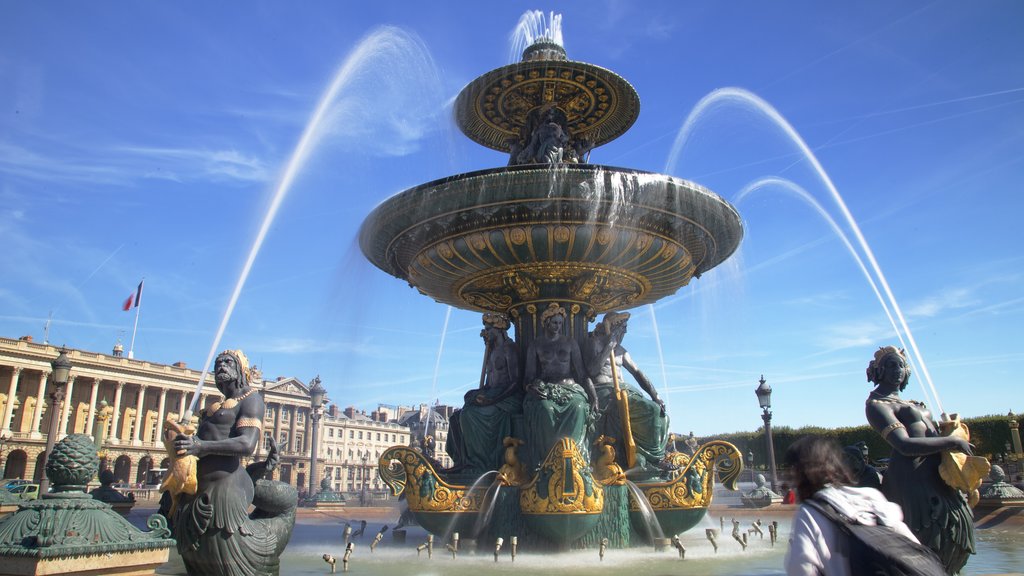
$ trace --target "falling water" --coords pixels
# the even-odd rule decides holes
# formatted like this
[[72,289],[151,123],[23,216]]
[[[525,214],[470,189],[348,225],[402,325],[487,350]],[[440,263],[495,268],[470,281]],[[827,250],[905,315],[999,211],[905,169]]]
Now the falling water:
[[648,304],[648,309],[651,317],[651,321],[655,339],[656,348],[658,355],[662,379],[662,388],[664,393],[661,395],[663,402],[666,402],[666,410],[667,412],[668,383],[664,357],[659,328],[657,322],[655,309],[653,304]]
[[[457,523],[465,514],[478,514],[481,512],[464,511],[460,511],[453,514],[440,540],[442,544],[448,542]],[[495,469],[484,473],[465,491],[466,497],[479,489],[487,481],[488,477],[497,475],[498,473]]]
[[560,46],[564,46],[561,27],[561,14],[550,12],[546,18],[543,11],[537,10],[524,12],[510,35],[509,44],[510,49],[508,63],[511,64],[519,62],[525,49],[537,41],[542,39],[556,43]]
[[395,28],[384,27],[373,32],[360,42],[342,63],[329,86],[322,95],[283,171],[267,211],[241,271],[211,346],[189,408],[183,416],[183,421],[187,421],[196,410],[203,385],[228,323],[257,256],[281,205],[291,188],[296,177],[313,152],[324,133],[324,128],[330,126],[329,118],[332,104],[365,62],[389,48],[407,51],[412,45],[425,53],[418,40]]
[[632,497],[637,503],[644,521],[644,524],[648,531],[648,535],[652,542],[656,539],[663,539],[664,535],[663,531],[651,505],[647,498],[634,482],[627,480],[626,483]]
[[[815,210],[818,215],[825,221],[847,249],[872,289],[900,342],[902,347],[906,348],[906,343],[889,306],[879,289],[871,273],[843,230],[823,206],[804,189],[790,180],[778,178],[762,178],[745,186],[737,195],[735,200],[738,204],[755,191],[767,187],[775,187],[780,188],[793,194]],[[929,395],[925,388],[925,396]]]
[[488,526],[497,502],[499,493],[502,486],[501,481],[496,479],[488,489],[482,501],[474,527],[473,532],[473,539],[479,539],[483,534],[483,530]]
[[[438,349],[433,376],[431,398],[437,399],[437,383],[442,355],[452,309],[452,306],[447,306]],[[430,408],[427,413],[427,420],[424,426],[424,440],[429,432],[429,427],[432,419],[431,414],[434,409]]]
[[812,165],[813,169],[829,191],[834,201],[842,213],[847,224],[854,234],[887,298],[917,361],[925,381],[931,392],[940,413],[944,412],[932,380],[912,333],[883,273],[868,243],[834,184],[814,154],[794,128],[769,104],[751,92],[738,88],[723,88],[714,91],[705,97],[693,108],[677,135],[667,160],[665,171],[670,174],[674,170],[680,153],[695,125],[708,109],[721,101],[741,103],[752,108],[767,117],[788,136]]

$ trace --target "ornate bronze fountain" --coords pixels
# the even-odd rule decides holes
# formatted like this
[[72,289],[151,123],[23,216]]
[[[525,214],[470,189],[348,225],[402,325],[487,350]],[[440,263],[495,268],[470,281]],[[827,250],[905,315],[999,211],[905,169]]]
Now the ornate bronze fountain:
[[[670,453],[659,462],[638,460],[629,426],[611,425],[603,414],[621,407],[628,422],[635,395],[628,400],[614,373],[614,403],[601,406],[590,379],[610,356],[598,356],[597,334],[586,331],[599,314],[657,302],[730,257],[744,233],[737,211],[721,197],[695,183],[665,175],[587,163],[591,150],[625,133],[640,113],[637,93],[627,81],[605,68],[569,60],[560,45],[542,40],[525,49],[522,61],[484,74],[464,87],[453,106],[456,122],[469,139],[509,155],[508,166],[456,175],[409,189],[385,201],[366,218],[360,233],[361,249],[372,263],[440,303],[485,313],[485,330],[515,328],[515,343],[503,356],[520,359],[498,367],[495,343],[488,341],[481,390],[469,392],[464,412],[502,406],[502,412],[460,421],[473,428],[504,417],[505,427],[496,437],[493,430],[459,430],[459,414],[453,417],[454,442],[474,443],[490,434],[494,457],[485,465],[450,445],[456,467],[446,471],[418,450],[396,446],[380,456],[379,473],[397,494],[403,491],[417,520],[433,534],[472,530],[478,514],[495,514],[488,536],[544,536],[564,547],[597,542],[612,533],[612,545],[626,545],[647,533],[638,527],[642,510],[652,510],[666,532],[677,533],[697,524],[710,503],[715,472],[732,489],[742,466],[739,452],[726,442],[705,443],[692,454]],[[500,464],[505,462],[495,481],[505,486],[491,503],[484,497],[491,485],[474,481]],[[590,450],[601,425],[609,439],[591,459]],[[612,373],[626,352],[613,341],[610,348]],[[537,433],[540,420],[563,432]],[[637,483],[630,497],[624,471]],[[493,380],[504,388],[491,394]]]

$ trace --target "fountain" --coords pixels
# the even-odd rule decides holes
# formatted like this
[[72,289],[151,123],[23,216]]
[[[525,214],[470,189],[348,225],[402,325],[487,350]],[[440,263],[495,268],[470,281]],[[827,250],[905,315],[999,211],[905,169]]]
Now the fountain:
[[[588,163],[591,150],[625,133],[639,115],[639,97],[629,82],[607,69],[568,59],[559,30],[550,30],[527,46],[520,62],[494,69],[469,83],[454,101],[454,117],[462,132],[477,143],[508,154],[508,166],[451,176],[409,189],[383,202],[366,218],[359,235],[361,250],[373,264],[442,304],[484,313],[485,352],[480,389],[468,392],[463,410],[453,416],[448,452],[456,463],[448,470],[414,448],[394,446],[380,456],[378,471],[396,495],[402,492],[421,527],[445,540],[455,530],[484,542],[522,541],[528,547],[630,546],[693,528],[707,512],[715,476],[733,490],[742,466],[740,452],[731,444],[713,440],[691,453],[663,452],[666,438],[644,436],[646,431],[668,429],[662,401],[619,345],[627,315],[616,311],[651,304],[674,293],[728,258],[737,248],[744,232],[737,211],[716,194],[692,182],[665,175]],[[619,365],[629,368],[651,400],[619,383]],[[604,333],[586,327],[604,312]],[[494,471],[501,490],[482,480]],[[605,386],[602,406],[593,385]],[[514,326],[515,341],[501,335]],[[611,325],[624,326],[613,338]]]

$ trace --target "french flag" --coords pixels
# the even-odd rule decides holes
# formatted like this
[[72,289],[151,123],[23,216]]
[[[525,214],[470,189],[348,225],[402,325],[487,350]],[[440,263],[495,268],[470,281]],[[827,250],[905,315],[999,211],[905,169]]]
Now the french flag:
[[132,307],[137,308],[140,306],[144,280],[139,283],[136,291],[133,292],[124,302],[122,306],[122,311],[129,311]]

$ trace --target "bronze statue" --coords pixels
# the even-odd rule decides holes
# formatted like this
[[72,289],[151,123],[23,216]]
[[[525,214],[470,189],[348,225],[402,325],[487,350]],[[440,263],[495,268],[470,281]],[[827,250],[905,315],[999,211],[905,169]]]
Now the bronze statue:
[[526,398],[523,407],[526,431],[525,435],[526,463],[530,470],[546,458],[550,446],[561,438],[572,438],[586,459],[589,446],[586,437],[598,408],[598,399],[590,380],[586,377],[579,347],[575,341],[562,333],[566,311],[556,303],[552,303],[541,314],[542,331],[531,343],[527,352],[525,367]]
[[[174,530],[177,546],[190,576],[253,576],[275,576],[279,574],[279,558],[290,538],[294,525],[297,493],[290,485],[264,479],[277,465],[276,445],[272,443],[267,462],[250,465],[248,470],[242,467],[241,460],[249,457],[255,452],[265,410],[263,399],[248,383],[248,363],[242,351],[225,351],[216,358],[214,374],[216,384],[225,399],[210,406],[200,418],[197,435],[178,435],[174,442],[178,455],[196,457],[198,486],[195,494],[182,493],[175,515]],[[250,515],[249,506],[254,505],[255,509]]]
[[479,388],[466,392],[464,407],[452,414],[446,450],[456,463],[455,468],[478,473],[482,473],[498,469],[501,464],[504,439],[512,435],[512,420],[514,416],[522,413],[522,396],[520,380],[520,364],[518,347],[507,334],[509,323],[506,317],[500,314],[488,313],[483,315],[483,327],[481,334],[485,344],[484,363]]
[[906,388],[911,372],[910,366],[902,350],[891,345],[877,350],[867,369],[867,379],[876,386],[866,401],[867,422],[894,448],[881,489],[888,499],[902,506],[905,522],[923,544],[937,552],[948,574],[955,574],[961,570],[975,550],[974,526],[971,511],[960,492],[946,484],[940,476],[939,469],[942,452],[956,451],[971,455],[971,445],[961,437],[941,435],[928,409],[922,402],[901,399],[899,393]]
[[88,492],[93,498],[109,504],[135,502],[134,495],[130,494],[127,496],[111,486],[116,480],[112,471],[108,469],[100,471],[99,478],[101,486]]
[[[620,439],[616,446],[617,453],[628,460],[631,450],[635,456],[635,464],[643,469],[658,469],[662,466],[669,434],[669,420],[665,412],[665,406],[651,382],[635,363],[621,343],[627,332],[629,313],[609,312],[587,337],[585,347],[587,368],[600,403],[599,433]],[[622,380],[620,367],[626,369],[651,399],[645,397]],[[628,415],[628,422],[623,420],[624,415]]]

